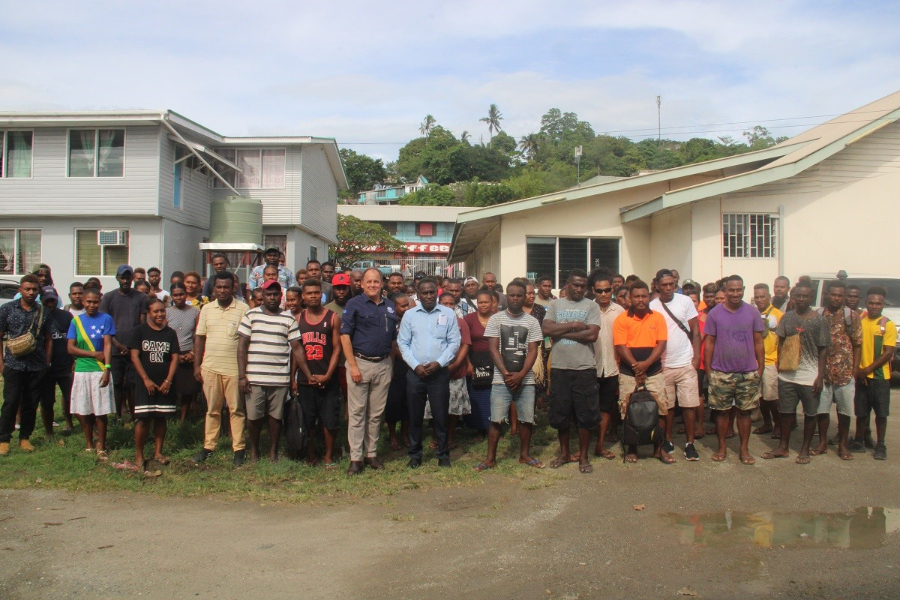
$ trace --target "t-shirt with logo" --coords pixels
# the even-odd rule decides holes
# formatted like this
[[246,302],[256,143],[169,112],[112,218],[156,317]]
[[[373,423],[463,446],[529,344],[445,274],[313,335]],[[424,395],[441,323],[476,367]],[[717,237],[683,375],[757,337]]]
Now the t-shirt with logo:
[[238,330],[238,335],[250,338],[247,359],[246,374],[248,382],[253,385],[268,386],[290,386],[291,342],[302,338],[297,322],[289,311],[272,314],[265,312],[263,307],[257,307],[246,312],[242,317]]
[[[105,313],[99,312],[93,316],[85,314],[73,318],[67,333],[67,339],[76,341],[76,347],[82,350],[92,351],[90,347],[79,331],[75,321],[79,319],[84,330],[90,339],[93,351],[102,352],[104,348],[104,335],[116,336],[116,329],[112,317]],[[93,358],[78,357],[75,361],[75,372],[98,372],[104,370],[101,366],[103,360],[99,362]]]
[[[593,343],[583,342],[562,338],[553,342],[552,359],[552,369],[576,370],[596,369],[596,362]],[[575,302],[567,298],[561,298],[552,301],[547,309],[545,319],[556,323],[579,322],[602,327],[602,318],[598,305],[592,300],[584,298],[580,301]]]
[[[501,357],[507,370],[512,373],[520,372],[524,366],[529,344],[533,342],[540,342],[543,338],[540,326],[536,318],[524,312],[518,316],[512,316],[506,309],[491,316],[485,329],[484,337],[489,338],[499,338],[499,348]],[[522,381],[522,385],[534,385],[533,371],[530,369]],[[494,369],[493,384],[504,384],[503,377],[499,369]]]
[[[693,359],[693,339],[685,334],[663,307],[661,299],[657,298],[650,302],[650,309],[662,315],[666,322],[668,331],[667,345],[662,357],[662,363],[664,368],[676,368],[690,365]],[[689,297],[676,293],[666,306],[685,328],[690,331],[689,320],[698,317],[697,311]]]
[[[313,375],[326,375],[332,355],[335,350],[333,342],[333,332],[335,313],[330,310],[326,309],[320,319],[314,322],[310,321],[310,316],[307,310],[303,310],[296,318],[301,342],[304,348],[308,368]],[[302,385],[310,385],[301,372],[298,378],[298,383]]]
[[[884,347],[895,347],[897,339],[896,325],[888,318],[882,325],[881,318],[869,318],[867,314],[861,318],[862,338],[860,361],[861,368],[872,364],[883,352]],[[867,378],[890,381],[890,361],[882,367],[867,375]]]
[[783,316],[782,311],[770,304],[768,308],[761,313],[764,327],[764,337],[765,365],[774,365],[777,363],[778,349],[778,337],[776,331],[778,323]]
[[136,328],[128,345],[129,349],[139,350],[141,364],[148,377],[156,384],[160,385],[167,379],[173,354],[181,353],[177,334],[174,329],[166,326],[160,330],[156,330],[147,323],[143,323]]
[[742,301],[740,307],[734,312],[727,309],[724,304],[719,304],[709,311],[705,325],[705,335],[715,337],[714,355],[706,358],[709,369],[727,373],[750,373],[759,369],[755,351],[754,333],[764,331],[761,315],[756,307]]
[[66,311],[58,308],[51,311],[50,320],[50,333],[52,341],[52,349],[51,362],[49,374],[55,377],[61,377],[71,374],[74,360],[74,357],[68,353],[67,342],[67,334],[74,315]]
[[[634,310],[628,310],[617,317],[614,324],[613,339],[614,346],[624,346],[628,348],[636,361],[646,361],[660,342],[668,340],[668,328],[665,320],[659,312],[648,309],[644,315],[638,315]],[[660,372],[662,368],[662,362],[660,357],[645,370],[646,375],[651,376]],[[635,376],[632,366],[623,360],[619,366],[620,372],[631,377]]]

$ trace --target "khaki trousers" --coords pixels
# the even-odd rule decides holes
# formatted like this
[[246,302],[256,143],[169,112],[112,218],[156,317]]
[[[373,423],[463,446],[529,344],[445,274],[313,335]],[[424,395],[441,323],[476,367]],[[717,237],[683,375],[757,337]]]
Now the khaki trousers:
[[207,411],[205,421],[205,435],[204,448],[211,451],[215,451],[220,433],[223,406],[227,403],[229,411],[233,451],[237,452],[245,449],[245,405],[243,395],[240,391],[237,376],[222,375],[201,368],[203,392],[207,400]]
[[392,361],[390,357],[377,363],[358,358],[356,362],[362,376],[361,383],[357,384],[352,380],[349,367],[347,372],[348,436],[351,461],[362,461],[364,454],[366,458],[376,457],[377,446],[382,418],[386,406],[388,390],[392,376]]

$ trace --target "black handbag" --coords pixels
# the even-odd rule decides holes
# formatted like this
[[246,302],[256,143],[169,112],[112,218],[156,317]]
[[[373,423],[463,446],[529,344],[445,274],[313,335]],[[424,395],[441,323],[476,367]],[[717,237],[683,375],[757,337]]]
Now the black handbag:
[[284,430],[287,453],[289,457],[296,460],[300,460],[306,456],[307,438],[307,432],[305,427],[303,410],[297,397],[293,396],[288,399],[285,406],[284,417]]
[[493,381],[494,369],[493,361],[490,352],[476,352],[472,354],[472,361],[474,372],[472,379],[472,385],[476,388],[482,388],[490,387]]

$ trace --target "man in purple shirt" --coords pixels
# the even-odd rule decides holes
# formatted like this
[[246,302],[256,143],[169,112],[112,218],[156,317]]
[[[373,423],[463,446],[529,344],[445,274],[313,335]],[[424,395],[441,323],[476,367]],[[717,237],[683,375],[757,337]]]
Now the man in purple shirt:
[[755,459],[750,455],[748,447],[751,425],[751,411],[758,406],[760,384],[765,363],[764,359],[763,326],[761,315],[756,307],[743,301],[745,288],[741,276],[731,275],[725,281],[726,302],[718,305],[709,312],[705,325],[705,354],[709,379],[709,406],[716,411],[716,424],[719,450],[711,456],[712,461],[723,462],[727,456],[726,433],[728,426],[728,412],[734,404],[738,410],[738,428],[740,440],[740,461],[746,465],[755,464]]

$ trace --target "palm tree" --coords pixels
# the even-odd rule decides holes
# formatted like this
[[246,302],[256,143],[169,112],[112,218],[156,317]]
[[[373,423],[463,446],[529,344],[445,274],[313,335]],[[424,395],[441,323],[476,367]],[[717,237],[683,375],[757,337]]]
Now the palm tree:
[[535,159],[537,154],[540,143],[540,135],[536,133],[531,133],[521,138],[518,144],[522,151],[529,161]]
[[470,137],[469,131],[465,130],[461,133],[460,137],[460,141],[464,143],[467,143]]
[[489,132],[491,140],[495,129],[498,132],[503,130],[501,129],[500,122],[503,118],[502,114],[496,104],[492,103],[489,107],[488,116],[478,120],[487,123],[489,127]]
[[432,115],[428,114],[420,125],[419,131],[421,132],[423,136],[427,138],[434,127],[436,123],[435,119]]

